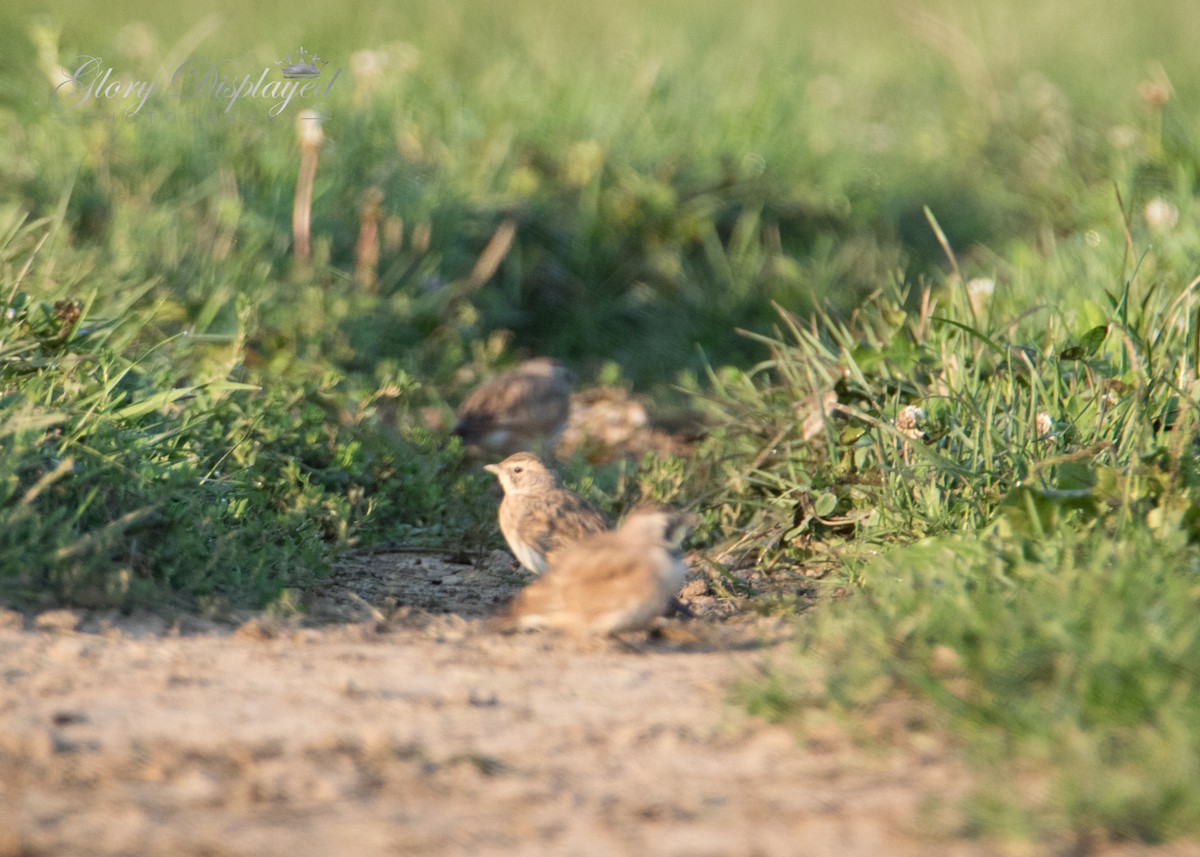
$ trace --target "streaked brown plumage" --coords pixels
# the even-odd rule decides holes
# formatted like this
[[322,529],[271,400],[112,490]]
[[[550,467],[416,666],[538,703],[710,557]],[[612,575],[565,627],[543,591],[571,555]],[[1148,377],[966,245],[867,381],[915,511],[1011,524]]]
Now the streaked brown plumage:
[[570,409],[571,373],[559,363],[551,358],[536,358],[524,362],[516,370],[498,376],[474,389],[462,404],[453,433],[462,438],[464,442],[497,454],[506,455],[519,450],[536,450],[548,453],[553,450],[566,425]]
[[604,635],[646,628],[667,609],[686,580],[686,568],[678,550],[688,526],[687,516],[654,508],[633,511],[618,529],[587,537],[559,551],[545,574],[518,593],[492,627],[500,630],[554,628],[581,634]]
[[584,498],[562,487],[555,473],[529,452],[519,452],[496,464],[487,465],[484,469],[496,475],[505,493],[498,514],[500,528],[510,548],[523,567],[536,574],[541,574],[557,551],[580,539],[609,529],[609,524],[603,514]]

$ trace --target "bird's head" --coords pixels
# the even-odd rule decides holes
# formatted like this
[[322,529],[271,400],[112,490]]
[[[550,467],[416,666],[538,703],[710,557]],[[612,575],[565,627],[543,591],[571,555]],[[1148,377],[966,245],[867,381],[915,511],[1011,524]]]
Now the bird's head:
[[652,506],[646,506],[635,509],[629,513],[621,524],[620,530],[652,544],[674,550],[680,547],[688,532],[695,523],[695,516],[689,513]]
[[532,453],[518,452],[497,464],[486,465],[483,469],[496,475],[506,494],[528,493],[552,489],[558,486],[558,479],[554,472]]

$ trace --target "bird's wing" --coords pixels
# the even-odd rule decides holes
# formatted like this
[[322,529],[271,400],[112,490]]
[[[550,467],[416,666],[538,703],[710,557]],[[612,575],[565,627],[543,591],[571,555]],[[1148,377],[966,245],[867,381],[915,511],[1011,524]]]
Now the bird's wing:
[[477,436],[502,428],[519,429],[525,426],[539,427],[565,418],[569,403],[569,390],[564,390],[550,379],[520,374],[509,374],[500,376],[472,391],[460,408],[458,421],[454,430],[455,434]]
[[548,518],[545,536],[548,554],[560,550],[585,538],[609,531],[611,527],[606,517],[594,505],[584,498],[568,490],[558,488],[548,499],[558,513]]

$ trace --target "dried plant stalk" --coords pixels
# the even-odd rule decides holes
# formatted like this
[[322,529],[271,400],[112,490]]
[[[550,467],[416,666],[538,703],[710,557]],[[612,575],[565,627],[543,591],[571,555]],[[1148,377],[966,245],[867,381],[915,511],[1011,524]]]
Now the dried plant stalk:
[[355,249],[355,281],[364,288],[373,289],[377,283],[377,271],[380,252],[380,222],[382,215],[382,203],[384,196],[381,189],[373,186],[365,193],[360,218],[359,231]]
[[311,255],[311,211],[319,148],[323,138],[319,114],[306,110],[297,115],[296,128],[300,151],[300,164],[293,210],[294,257],[301,262],[307,262]]

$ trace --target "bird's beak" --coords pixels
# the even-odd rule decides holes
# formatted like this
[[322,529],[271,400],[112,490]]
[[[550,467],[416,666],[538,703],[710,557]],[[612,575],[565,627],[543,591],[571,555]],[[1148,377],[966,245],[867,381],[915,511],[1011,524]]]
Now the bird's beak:
[[495,464],[488,464],[483,467],[483,471],[484,470],[493,474],[499,477],[500,473],[499,465]]

